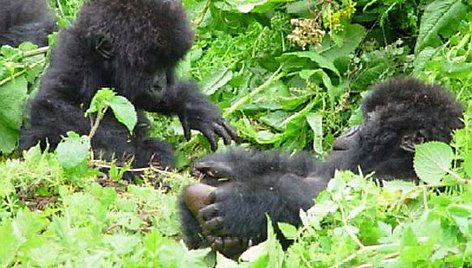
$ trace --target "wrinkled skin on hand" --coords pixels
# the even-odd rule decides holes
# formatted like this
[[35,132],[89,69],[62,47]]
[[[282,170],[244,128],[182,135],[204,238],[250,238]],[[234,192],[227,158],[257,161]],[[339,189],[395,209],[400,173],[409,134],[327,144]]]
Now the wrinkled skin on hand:
[[208,104],[205,106],[201,105],[196,107],[193,103],[189,103],[182,112],[178,114],[180,120],[182,124],[184,135],[187,140],[190,140],[191,136],[191,129],[198,130],[206,137],[210,144],[212,150],[216,152],[217,146],[217,136],[221,137],[226,145],[230,145],[232,140],[237,142],[238,138],[236,133],[220,114],[215,106]]

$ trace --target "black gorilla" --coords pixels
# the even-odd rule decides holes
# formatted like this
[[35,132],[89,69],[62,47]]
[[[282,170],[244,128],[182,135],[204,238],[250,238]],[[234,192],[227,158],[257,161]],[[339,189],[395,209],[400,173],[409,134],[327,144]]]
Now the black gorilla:
[[20,151],[40,143],[44,149],[47,141],[53,150],[66,132],[72,130],[81,134],[88,134],[91,128],[89,119],[84,117],[84,111],[89,105],[94,94],[102,87],[112,87],[119,94],[125,97],[135,105],[138,116],[138,122],[131,137],[125,126],[119,123],[110,111],[105,115],[92,141],[93,150],[108,160],[116,156],[120,162],[134,157],[133,167],[147,167],[151,161],[163,167],[174,167],[174,158],[171,145],[165,142],[147,138],[147,134],[150,124],[143,111],[177,114],[183,126],[186,139],[190,138],[190,129],[200,130],[210,142],[212,149],[217,147],[216,135],[222,136],[226,144],[236,138],[236,134],[221,116],[217,108],[209,102],[205,96],[199,92],[193,83],[176,81],[173,68],[191,47],[193,35],[181,3],[177,1],[155,0],[94,0],[86,2],[80,11],[74,24],[69,28],[60,32],[58,45],[53,49],[49,68],[42,82],[38,93],[29,104],[30,123],[21,131],[20,142]]
[[56,29],[54,17],[47,7],[46,0],[0,0],[0,45],[18,46],[21,42],[29,41],[41,46],[47,45],[47,36]]
[[[380,181],[392,179],[417,180],[413,167],[414,148],[416,144],[434,140],[450,142],[452,130],[463,127],[461,119],[463,108],[447,91],[437,85],[426,85],[418,80],[402,78],[398,78],[375,86],[370,95],[364,99],[362,106],[364,121],[361,125],[355,127],[335,140],[332,152],[322,164],[303,152],[292,157],[274,151],[268,152],[233,150],[208,156],[195,164],[195,169],[204,174],[203,184],[195,184],[185,189],[179,201],[179,207],[182,220],[182,228],[187,245],[192,248],[209,245],[230,257],[236,257],[247,248],[249,243],[256,244],[266,239],[266,212],[274,222],[285,222],[300,226],[299,209],[308,210],[313,204],[313,200],[327,185],[335,170],[350,170],[357,173],[359,167],[365,174],[373,172]],[[284,248],[290,243],[281,234],[275,227]]]

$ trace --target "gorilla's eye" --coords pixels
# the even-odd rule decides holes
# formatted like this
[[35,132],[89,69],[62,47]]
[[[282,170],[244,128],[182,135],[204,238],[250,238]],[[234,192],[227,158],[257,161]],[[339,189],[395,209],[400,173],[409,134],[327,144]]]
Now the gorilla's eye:
[[114,47],[112,43],[103,36],[100,36],[97,41],[96,46],[95,44],[95,49],[99,55],[100,54],[103,58],[107,59],[107,60],[112,58],[114,54]]

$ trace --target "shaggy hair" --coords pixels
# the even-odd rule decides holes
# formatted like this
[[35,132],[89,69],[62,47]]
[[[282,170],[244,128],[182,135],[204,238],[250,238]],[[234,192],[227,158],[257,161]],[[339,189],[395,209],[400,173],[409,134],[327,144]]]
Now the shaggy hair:
[[49,11],[46,4],[46,0],[0,0],[0,45],[18,46],[21,42],[29,41],[41,46],[47,45],[47,36],[56,29],[55,22],[53,14]]
[[450,142],[453,130],[464,127],[461,118],[464,109],[447,90],[437,85],[429,85],[411,78],[396,78],[373,87],[372,93],[363,100],[362,106],[364,122],[336,139],[333,145],[333,150],[324,162],[320,163],[305,153],[299,153],[292,157],[274,151],[264,152],[238,149],[210,155],[195,163],[195,169],[203,174],[202,182],[217,187],[210,195],[210,202],[200,209],[198,215],[194,215],[188,207],[196,205],[185,203],[193,199],[188,197],[192,192],[185,188],[179,201],[182,229],[187,245],[192,248],[196,248],[209,245],[229,257],[238,257],[247,247],[250,240],[254,245],[266,240],[266,213],[270,216],[282,245],[286,247],[290,244],[277,227],[276,222],[286,222],[297,226],[301,224],[299,209],[308,210],[313,204],[313,200],[327,185],[336,170],[350,170],[357,173],[360,167],[365,174],[375,172],[374,176],[382,181],[392,179],[416,180],[413,164],[413,151],[403,149],[400,145],[411,140],[415,143],[434,141]]
[[72,130],[80,134],[88,134],[90,130],[90,120],[84,117],[84,112],[96,92],[103,87],[110,87],[133,103],[138,114],[138,122],[131,136],[126,127],[118,122],[110,111],[106,113],[92,141],[92,146],[97,155],[101,155],[109,161],[115,156],[121,162],[134,158],[133,167],[146,167],[151,161],[162,167],[175,167],[172,146],[166,142],[147,138],[150,123],[144,111],[178,115],[188,139],[190,134],[190,128],[200,130],[210,141],[211,147],[216,148],[215,135],[222,136],[228,144],[235,135],[221,116],[217,108],[208,101],[206,97],[198,91],[194,83],[177,81],[174,76],[175,65],[186,53],[192,45],[193,34],[181,3],[177,1],[157,0],[89,0],[81,9],[73,25],[59,33],[59,42],[52,52],[50,66],[42,82],[38,93],[28,105],[29,124],[21,130],[20,150],[30,148],[39,142],[44,149],[49,142],[50,149],[54,149],[66,133]]

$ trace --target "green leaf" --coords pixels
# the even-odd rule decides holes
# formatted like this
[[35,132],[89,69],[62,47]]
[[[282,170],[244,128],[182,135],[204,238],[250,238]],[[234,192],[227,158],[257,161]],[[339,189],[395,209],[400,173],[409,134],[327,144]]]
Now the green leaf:
[[139,238],[136,236],[123,234],[121,233],[117,233],[106,238],[106,240],[116,253],[121,255],[129,253],[134,250],[135,246],[139,243]]
[[106,102],[112,99],[116,94],[114,91],[108,88],[104,88],[97,91],[92,100],[89,109],[85,112],[86,116],[87,116],[92,113],[96,113],[100,111],[105,107],[106,107]]
[[16,254],[18,246],[19,246],[19,242],[15,236],[13,227],[10,219],[5,219],[0,226],[0,236],[2,241],[0,244],[0,267],[8,267],[11,262],[14,258]]
[[290,224],[281,222],[277,224],[279,225],[278,226],[281,231],[286,238],[291,240],[295,240],[298,234],[297,228]]
[[464,235],[468,236],[472,235],[471,225],[472,215],[472,203],[467,203],[469,204],[453,204],[449,206],[448,206],[447,210],[449,214],[453,219],[454,221],[458,226],[461,231]]
[[281,60],[282,60],[287,57],[294,56],[300,58],[307,58],[316,63],[319,67],[333,71],[336,75],[340,76],[339,72],[333,63],[332,59],[328,59],[318,53],[314,51],[299,51],[301,52],[296,52],[286,53],[282,55]]
[[315,113],[311,113],[307,115],[306,114],[306,119],[309,125],[312,130],[314,135],[313,140],[313,148],[316,153],[322,155],[323,153],[322,141],[323,137],[323,133],[322,128],[323,124],[322,119],[323,119],[322,115]]
[[436,53],[437,51],[438,50],[430,47],[427,47],[419,53],[416,57],[414,61],[414,74],[417,75],[422,71],[425,69],[426,65],[432,58]]
[[417,145],[415,146],[414,167],[416,173],[421,180],[425,182],[430,184],[434,184],[440,182],[444,175],[448,172],[451,167],[451,163],[453,159],[454,154],[452,150],[449,145],[441,142],[428,142],[428,143]]
[[464,160],[463,167],[466,173],[469,178],[472,178],[472,151],[470,151],[464,156]]
[[98,91],[95,95],[92,100],[89,109],[85,112],[86,116],[92,113],[98,113],[102,112],[104,108],[109,107],[111,108],[114,114],[116,119],[121,123],[125,125],[131,133],[136,125],[137,121],[137,114],[135,109],[131,102],[122,96],[116,96],[116,94],[112,89],[105,88]]
[[366,31],[364,27],[360,25],[356,24],[347,25],[345,29],[345,38],[341,47],[337,46],[334,42],[329,39],[323,42],[321,48],[317,49],[321,56],[323,56],[327,61],[333,62],[338,59],[343,57],[347,57],[357,49],[359,45],[366,35]]
[[133,130],[137,123],[137,114],[135,109],[131,102],[124,97],[120,96],[114,96],[112,99],[107,101],[106,103],[112,109],[117,120],[128,128],[128,129],[131,134]]
[[80,137],[77,133],[71,132],[67,132],[68,137],[64,138],[62,142],[58,146],[56,150],[59,162],[64,169],[74,169],[78,167],[87,163],[89,158],[89,152],[91,147],[89,137],[85,136]]
[[14,150],[17,144],[19,136],[19,130],[22,123],[24,106],[27,96],[27,82],[24,76],[20,76],[4,85],[0,87],[0,108],[0,152],[8,154]]
[[415,54],[417,54],[427,46],[435,47],[440,45],[441,41],[439,35],[441,33],[448,30],[455,30],[461,19],[465,18],[468,10],[468,7],[461,2],[463,1],[453,0],[436,0],[427,6],[421,20],[421,24],[417,41],[415,48]]
[[228,83],[233,77],[233,73],[230,69],[226,68],[218,68],[219,71],[216,72],[208,76],[207,77],[201,84],[202,92],[207,95],[211,95],[217,91],[219,89]]

